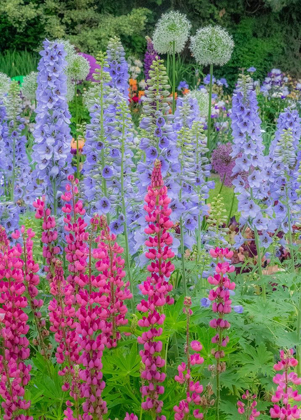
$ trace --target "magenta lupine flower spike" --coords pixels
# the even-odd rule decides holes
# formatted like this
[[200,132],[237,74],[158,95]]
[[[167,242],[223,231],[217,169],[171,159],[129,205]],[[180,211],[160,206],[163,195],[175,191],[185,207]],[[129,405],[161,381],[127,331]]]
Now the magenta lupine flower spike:
[[[186,420],[190,418],[190,411],[193,406],[200,406],[202,402],[201,395],[204,386],[200,385],[199,381],[195,382],[192,380],[191,369],[192,365],[201,365],[205,360],[199,355],[202,348],[201,342],[194,340],[190,342],[189,329],[190,317],[193,313],[191,309],[191,297],[185,297],[184,302],[184,308],[183,310],[187,318],[186,337],[185,354],[186,352],[187,363],[182,362],[178,367],[178,375],[175,376],[175,380],[186,387],[186,399],[181,400],[178,406],[174,406],[175,415],[174,420]],[[198,419],[203,419],[204,415],[200,410],[200,408],[195,408],[193,412],[193,418]],[[190,354],[190,348],[196,353]]]
[[1,228],[0,259],[0,369],[0,395],[4,400],[1,405],[4,413],[3,420],[10,420],[14,419],[25,420],[33,420],[33,418],[24,414],[18,415],[19,410],[28,410],[30,406],[30,401],[24,400],[25,386],[29,383],[31,366],[25,364],[25,360],[30,356],[29,342],[26,336],[30,327],[27,324],[28,317],[23,310],[28,304],[27,299],[24,295],[26,289],[24,283],[23,262],[21,258],[22,252],[22,248],[20,244],[10,247],[5,234]]
[[84,220],[85,210],[82,201],[77,198],[78,192],[78,186],[77,188],[78,180],[73,175],[69,175],[67,180],[71,183],[66,185],[66,192],[61,197],[65,204],[62,209],[63,213],[65,214],[64,219],[65,224],[64,228],[67,233],[65,238],[67,245],[65,249],[66,255],[66,260],[69,262],[68,267],[69,274],[66,279],[69,284],[77,291],[79,287],[81,287],[86,283],[82,283],[81,277],[85,272],[87,266],[88,248],[87,242],[89,234],[86,230],[87,225]]
[[137,309],[145,315],[138,322],[139,326],[146,329],[138,339],[138,343],[143,345],[143,349],[140,353],[144,367],[141,375],[143,383],[141,390],[142,395],[145,400],[142,404],[143,409],[149,411],[153,414],[158,413],[155,420],[165,420],[165,416],[158,415],[162,411],[163,402],[158,399],[164,392],[164,388],[161,384],[165,379],[165,373],[161,372],[161,368],[165,365],[165,361],[160,354],[162,350],[162,341],[157,341],[163,331],[162,326],[164,322],[165,316],[162,312],[165,304],[171,305],[174,301],[169,294],[172,289],[172,285],[167,281],[174,269],[174,265],[169,260],[175,256],[171,249],[172,242],[172,238],[168,231],[173,225],[170,219],[171,210],[169,207],[170,200],[167,194],[167,187],[164,186],[161,171],[161,162],[156,159],[151,178],[151,184],[148,188],[144,209],[147,213],[145,218],[148,223],[148,227],[144,230],[149,236],[145,243],[149,250],[145,255],[151,261],[147,268],[150,273],[146,280],[139,287],[143,295],[148,297],[147,300],[143,299],[137,306]]
[[41,199],[37,199],[33,204],[34,208],[36,209],[35,218],[42,219],[42,234],[41,241],[44,245],[43,250],[43,255],[46,263],[44,269],[47,273],[46,279],[50,282],[53,280],[54,272],[53,262],[56,260],[56,255],[60,253],[60,249],[55,243],[58,237],[58,233],[55,228],[56,224],[55,218],[51,214],[51,210],[46,207],[45,197],[44,195]]
[[271,418],[276,418],[288,420],[299,419],[301,415],[301,409],[299,409],[297,405],[291,406],[292,401],[301,402],[301,395],[298,391],[293,389],[293,385],[301,385],[301,380],[295,372],[289,370],[298,366],[298,361],[292,356],[294,352],[292,348],[285,352],[281,349],[280,354],[280,361],[274,365],[274,370],[279,371],[285,371],[282,373],[277,373],[273,379],[273,382],[277,385],[277,389],[272,397],[271,402],[276,403],[270,410],[270,414]]
[[37,336],[33,341],[33,345],[38,345],[43,356],[48,357],[51,352],[51,345],[48,346],[44,339],[50,334],[46,327],[46,323],[45,319],[42,319],[42,315],[40,310],[44,303],[42,299],[38,299],[39,292],[37,288],[40,282],[40,279],[38,274],[39,266],[34,260],[33,253],[33,239],[36,233],[29,229],[26,231],[23,225],[20,230],[16,230],[12,235],[13,239],[19,239],[22,235],[23,243],[23,252],[21,257],[24,262],[23,268],[24,282],[27,291],[28,301],[32,314],[35,320],[35,324],[37,328]]
[[125,261],[121,256],[124,250],[120,247],[116,241],[117,236],[111,233],[106,221],[104,220],[101,232],[98,241],[101,247],[101,253],[97,253],[99,258],[95,265],[96,269],[100,272],[99,276],[102,281],[99,288],[101,309],[100,317],[106,320],[106,328],[103,332],[103,336],[106,337],[106,346],[109,348],[117,346],[117,342],[122,337],[117,327],[128,324],[128,320],[125,318],[128,310],[124,302],[125,300],[132,299],[132,295],[129,288],[131,283],[123,281],[126,275],[124,269]]
[[237,403],[238,409],[238,413],[244,416],[244,419],[249,420],[255,420],[260,416],[260,412],[256,409],[257,404],[256,400],[257,396],[255,395],[250,394],[248,390],[242,395],[242,399],[246,401],[247,402],[238,401]]
[[223,349],[226,347],[229,341],[229,337],[225,335],[225,331],[230,328],[230,323],[223,317],[227,314],[231,312],[231,306],[230,291],[235,290],[235,283],[230,281],[227,275],[229,273],[234,272],[235,268],[229,264],[229,262],[224,259],[231,259],[234,253],[228,249],[216,248],[210,250],[210,255],[218,260],[218,261],[215,267],[215,273],[213,277],[209,275],[208,281],[214,288],[210,290],[208,298],[213,302],[212,307],[213,312],[219,316],[210,321],[209,325],[216,330],[217,334],[212,338],[212,342],[218,346],[212,349],[212,354],[216,360],[216,390],[216,401],[217,413],[219,413],[220,395],[220,374],[226,370],[226,363],[220,360],[225,357],[225,353]]

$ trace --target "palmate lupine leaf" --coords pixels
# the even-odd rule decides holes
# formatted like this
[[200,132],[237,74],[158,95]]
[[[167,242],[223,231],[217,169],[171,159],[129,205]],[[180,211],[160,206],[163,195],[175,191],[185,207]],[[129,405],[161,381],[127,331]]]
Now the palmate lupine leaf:
[[273,362],[274,358],[272,352],[268,351],[264,343],[260,343],[256,348],[250,345],[243,345],[243,350],[235,358],[234,356],[232,360],[239,365],[242,365],[238,368],[237,373],[238,377],[251,376],[256,376],[260,374],[266,375],[272,377],[273,375]]

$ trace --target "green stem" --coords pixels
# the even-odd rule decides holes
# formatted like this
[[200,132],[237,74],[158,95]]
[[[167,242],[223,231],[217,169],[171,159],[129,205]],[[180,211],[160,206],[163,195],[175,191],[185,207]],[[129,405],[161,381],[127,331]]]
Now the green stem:
[[[76,176],[78,180],[79,178],[79,164],[80,166],[79,150],[78,133],[76,132],[75,134],[76,138],[77,154],[76,152],[77,165],[77,169]],[[78,103],[77,90],[75,85],[75,97],[76,111],[76,115],[75,128],[77,131],[78,121]]]
[[223,180],[220,187],[218,194],[218,195],[221,194],[223,188],[226,175],[226,174],[225,172],[223,179]]
[[167,341],[165,351],[165,373],[167,369],[167,361],[168,351],[169,337],[167,337]]
[[[220,416],[220,370],[219,368],[220,364],[219,359],[217,360],[216,371],[216,415],[216,420],[219,420]],[[218,352],[220,352],[222,348],[222,331],[223,330],[219,329],[219,337],[218,348]]]
[[207,148],[209,149],[209,153],[210,151],[211,143],[210,145],[211,126],[211,111],[212,97],[212,93],[213,75],[213,64],[210,64],[210,75],[209,94],[209,108],[208,112],[207,131]]
[[286,184],[286,200],[287,214],[289,231],[288,232],[289,246],[291,255],[292,265],[292,272],[296,271],[295,270],[295,258],[294,254],[293,245],[292,228],[290,210],[289,203],[288,188]]
[[[257,253],[257,265],[260,278],[261,281],[262,279],[262,268],[261,255],[261,251],[259,241],[259,237],[258,232],[256,227],[254,227],[254,231],[255,241]],[[264,300],[266,300],[266,288],[264,284],[262,286],[262,295]]]
[[180,225],[181,243],[181,254],[182,272],[182,278],[184,287],[184,291],[185,297],[187,294],[187,287],[186,278],[185,267],[184,248],[184,233],[183,220],[181,216],[180,221]]
[[[299,303],[297,321],[297,333],[298,341],[300,341],[301,337],[301,294],[299,298]],[[298,362],[297,369],[298,377],[300,377],[301,375],[301,345],[298,345],[297,348],[297,358]]]
[[176,106],[175,93],[175,88],[176,90],[175,83],[176,85],[175,78],[175,41],[173,41],[173,54],[172,58],[173,62],[172,67],[172,89],[173,99],[172,110],[173,114],[174,114]]
[[125,258],[128,276],[130,284],[130,288],[132,296],[131,303],[132,312],[135,313],[134,302],[134,292],[132,275],[131,268],[130,255],[129,248],[128,231],[128,227],[126,213],[125,193],[124,188],[124,165],[125,143],[125,117],[123,113],[122,126],[121,152],[121,191],[122,205],[122,209],[124,220],[124,225],[125,247]]
[[55,217],[57,214],[57,196],[56,185],[56,181],[54,180],[52,181],[53,185],[53,200],[54,198],[53,207],[53,213]]
[[229,226],[230,221],[233,208],[234,204],[235,197],[235,193],[233,190],[233,195],[232,197],[230,209],[227,221],[227,226]]

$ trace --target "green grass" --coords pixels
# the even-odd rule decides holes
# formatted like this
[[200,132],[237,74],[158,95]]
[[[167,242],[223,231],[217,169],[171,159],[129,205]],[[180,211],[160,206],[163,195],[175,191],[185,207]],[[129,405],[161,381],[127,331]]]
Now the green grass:
[[[210,179],[215,181],[215,188],[209,192],[209,196],[208,203],[210,204],[213,198],[217,196],[220,193],[223,199],[225,207],[227,211],[227,214],[229,214],[231,208],[233,197],[233,192],[234,194],[233,188],[230,188],[223,185],[222,190],[221,189],[222,184],[218,175],[213,175]],[[238,212],[238,202],[236,197],[234,197],[233,208],[232,206],[231,216],[236,215],[237,218]]]
[[39,59],[39,54],[25,51],[18,51],[12,50],[14,51],[7,51],[4,53],[0,54],[0,72],[5,74],[10,77],[20,76],[24,76],[28,74],[33,71],[37,71],[37,67]]

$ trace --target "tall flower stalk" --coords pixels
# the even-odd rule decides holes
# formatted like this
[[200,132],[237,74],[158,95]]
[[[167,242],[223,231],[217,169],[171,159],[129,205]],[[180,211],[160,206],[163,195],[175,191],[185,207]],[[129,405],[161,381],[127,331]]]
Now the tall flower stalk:
[[212,258],[217,259],[217,263],[214,276],[208,276],[208,283],[215,287],[211,289],[208,298],[213,302],[212,309],[219,317],[210,321],[210,327],[216,329],[217,334],[212,339],[212,343],[216,344],[216,348],[212,349],[212,354],[216,360],[216,419],[219,420],[220,416],[220,393],[221,389],[220,378],[220,374],[225,371],[226,367],[225,362],[221,361],[225,356],[224,348],[226,347],[229,341],[229,337],[225,334],[226,330],[230,328],[230,323],[225,319],[225,315],[231,312],[231,306],[230,291],[235,289],[235,283],[230,281],[227,275],[235,270],[234,266],[231,266],[227,260],[231,259],[233,255],[233,252],[226,249],[218,248],[209,250]]
[[[191,298],[187,297],[184,300],[184,308],[183,310],[186,315],[187,322],[186,327],[186,335],[185,354],[187,362],[182,362],[178,367],[178,374],[175,378],[175,380],[184,386],[186,390],[186,399],[181,400],[178,406],[174,406],[175,415],[174,420],[189,420],[190,417],[191,407],[202,405],[201,393],[203,392],[203,386],[198,382],[200,381],[195,382],[192,380],[191,367],[194,365],[200,365],[205,361],[200,355],[202,348],[201,343],[195,340],[190,341],[190,337],[189,328],[190,318],[193,313],[191,309]],[[197,419],[203,419],[204,415],[198,407],[193,410],[193,417]],[[190,355],[190,348],[196,352]]]
[[[30,374],[31,366],[24,363],[30,356],[29,342],[26,336],[29,329],[29,325],[27,325],[28,316],[24,311],[28,304],[25,294],[26,290],[24,283],[24,274],[23,269],[24,263],[21,258],[22,252],[22,248],[20,244],[10,247],[5,231],[1,226],[0,229],[0,333],[0,394],[3,399],[2,406],[4,413],[3,419],[7,420],[19,418],[23,420],[33,420],[33,417],[25,415],[30,406],[30,402],[24,399],[25,388],[30,379]],[[20,409],[23,414],[20,414]]]
[[283,373],[278,373],[274,376],[273,381],[277,386],[277,388],[272,397],[272,402],[276,403],[270,410],[270,414],[271,418],[288,419],[298,419],[301,415],[301,410],[296,403],[293,407],[291,404],[294,401],[299,402],[301,399],[301,394],[299,394],[297,390],[294,390],[294,385],[301,385],[301,380],[295,372],[290,370],[290,368],[294,368],[298,365],[298,361],[293,356],[294,351],[291,349],[286,352],[282,350],[280,352],[280,361],[274,365],[274,369],[276,372],[283,371]]
[[153,37],[154,48],[158,53],[172,55],[172,95],[173,99],[172,108],[174,114],[176,107],[175,93],[176,91],[176,81],[175,77],[176,73],[176,53],[180,53],[184,48],[189,36],[191,25],[185,15],[175,11],[170,12],[162,15],[156,26]]
[[129,78],[128,69],[128,64],[125,58],[125,52],[123,47],[118,37],[114,37],[109,40],[107,51],[107,60],[108,66],[105,70],[109,72],[111,79],[109,83],[111,87],[118,89],[127,99],[129,91],[129,86],[128,82]]
[[211,130],[212,126],[211,115],[212,88],[213,82],[213,65],[222,66],[230,60],[234,46],[233,38],[228,34],[226,30],[219,26],[210,26],[212,25],[199,29],[194,37],[191,37],[191,51],[197,63],[203,66],[210,65],[209,101],[207,128],[207,146],[210,151],[211,149]]
[[143,300],[137,305],[137,309],[145,315],[138,322],[139,326],[146,329],[138,339],[138,343],[143,345],[143,349],[140,353],[144,367],[141,375],[143,383],[141,390],[143,400],[142,407],[144,410],[149,411],[153,419],[160,420],[164,420],[165,416],[158,415],[162,410],[163,402],[159,398],[164,392],[164,388],[161,384],[165,381],[166,374],[160,370],[165,364],[165,359],[161,357],[162,347],[162,341],[157,341],[163,332],[162,326],[164,322],[165,316],[162,312],[165,304],[173,305],[173,299],[169,295],[172,289],[172,285],[168,281],[174,267],[170,260],[174,255],[170,248],[172,242],[172,238],[168,231],[173,225],[169,218],[171,211],[169,207],[170,200],[167,195],[167,189],[163,182],[161,171],[161,165],[160,161],[155,161],[151,182],[145,200],[146,203],[144,208],[147,213],[146,218],[148,225],[144,232],[149,235],[145,245],[150,249],[146,252],[146,257],[151,261],[147,268],[149,275],[146,280],[139,287],[141,292],[144,296],[148,296],[147,300]]
[[44,49],[39,53],[42,57],[38,66],[38,80],[36,118],[36,122],[34,133],[35,143],[33,147],[32,163],[36,165],[34,173],[32,177],[34,186],[36,179],[40,180],[41,188],[40,192],[47,194],[49,203],[51,196],[52,209],[54,216],[58,211],[58,201],[63,191],[64,185],[67,180],[67,174],[70,173],[71,163],[70,144],[71,140],[70,127],[70,115],[66,99],[67,89],[67,78],[64,72],[66,65],[66,54],[62,45],[55,42],[46,40],[43,44]]

